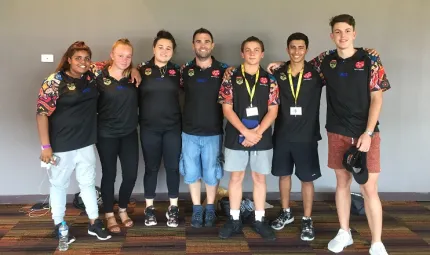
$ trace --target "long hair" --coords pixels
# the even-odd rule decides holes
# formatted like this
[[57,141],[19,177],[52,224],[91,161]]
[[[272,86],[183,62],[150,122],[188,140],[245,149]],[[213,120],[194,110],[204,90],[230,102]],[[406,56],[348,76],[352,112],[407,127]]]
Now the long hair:
[[76,52],[81,51],[86,51],[89,55],[91,59],[92,54],[91,49],[82,41],[77,41],[68,47],[67,51],[63,54],[63,55],[57,67],[56,72],[61,71],[65,72],[66,71],[70,70],[70,65],[68,61],[68,59],[72,57]]
[[[114,51],[117,46],[121,45],[125,45],[131,47],[133,53],[133,47],[130,41],[126,38],[120,38],[122,39],[118,39],[113,45],[112,48],[112,52]],[[132,60],[130,64],[123,72],[123,76],[128,77],[131,73],[131,71],[133,67],[133,63]],[[107,66],[112,66],[114,60],[110,59],[107,64]]]

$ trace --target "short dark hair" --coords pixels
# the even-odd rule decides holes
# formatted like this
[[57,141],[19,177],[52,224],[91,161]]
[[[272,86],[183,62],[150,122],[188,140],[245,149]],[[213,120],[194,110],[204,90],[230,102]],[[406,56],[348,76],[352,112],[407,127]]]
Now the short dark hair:
[[348,14],[341,14],[336,16],[335,16],[330,19],[330,23],[329,23],[333,31],[333,28],[336,23],[340,23],[343,22],[348,24],[353,27],[354,31],[356,23],[354,17]]
[[157,35],[153,42],[153,47],[155,47],[157,43],[160,39],[166,39],[171,41],[173,46],[173,50],[177,49],[176,48],[176,43],[174,38],[172,34],[169,32],[165,30],[160,30],[157,34]]
[[246,43],[251,42],[255,42],[259,43],[263,53],[265,49],[264,50],[264,45],[263,41],[262,41],[258,38],[254,36],[250,36],[252,37],[249,37],[245,40],[242,42],[241,47],[241,52],[245,51],[244,50],[244,47]]
[[309,41],[308,37],[303,33],[297,32],[292,34],[288,37],[287,42],[287,47],[289,47],[289,44],[292,42],[290,41],[297,40],[303,40],[305,42],[306,48],[307,49],[309,45]]
[[196,30],[193,35],[193,43],[197,34],[208,34],[211,38],[212,42],[214,41],[213,38],[213,37],[212,33],[208,30],[204,28],[200,28]]

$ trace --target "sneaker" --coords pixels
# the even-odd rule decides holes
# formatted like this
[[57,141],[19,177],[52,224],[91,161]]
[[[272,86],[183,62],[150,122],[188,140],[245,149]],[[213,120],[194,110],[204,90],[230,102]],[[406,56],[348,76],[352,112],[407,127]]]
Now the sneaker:
[[216,223],[217,217],[215,210],[206,210],[205,213],[205,217],[204,221],[205,227],[214,227]]
[[235,234],[239,234],[242,233],[243,224],[242,223],[241,219],[237,220],[233,220],[233,217],[230,216],[230,217],[220,230],[219,233],[219,237],[223,239],[225,239],[229,238]]
[[280,214],[276,219],[272,222],[271,227],[276,230],[280,230],[284,228],[285,226],[286,225],[292,223],[294,220],[294,218],[291,212],[291,210],[288,212],[281,209]]
[[311,218],[302,219],[301,228],[301,240],[306,241],[310,241],[314,240],[315,236],[313,224],[313,222]]
[[252,225],[253,230],[259,234],[260,234],[261,237],[267,240],[272,241],[276,240],[276,238],[275,234],[273,230],[265,220],[264,216],[262,220],[263,221],[257,221],[256,219]]
[[178,206],[169,206],[168,210],[166,213],[167,222],[167,226],[172,227],[177,227],[179,224],[179,210]]
[[[62,223],[60,223],[56,225],[52,234],[54,238],[58,240],[59,238],[59,228],[61,224]],[[72,234],[71,236],[70,229],[69,227],[69,231],[68,242],[66,243],[70,244],[76,241],[76,239]]]
[[335,238],[330,241],[328,245],[328,249],[333,252],[336,253],[342,252],[344,248],[345,248],[348,246],[353,244],[353,240],[350,231],[346,231],[342,229],[341,228],[338,232],[338,233]]
[[94,223],[94,224],[91,225],[89,222],[88,233],[90,235],[95,236],[100,240],[107,240],[111,238],[111,236],[105,228],[103,223],[100,219],[96,219]]
[[148,226],[152,226],[157,225],[157,221],[155,215],[155,208],[154,206],[150,206],[146,208],[144,214],[145,212],[145,225]]
[[204,211],[202,206],[200,205],[193,205],[193,210],[191,222],[191,226],[195,228],[201,228],[203,225],[203,217]]
[[388,255],[387,251],[386,251],[385,247],[382,242],[377,242],[372,244],[370,249],[369,251],[370,255]]

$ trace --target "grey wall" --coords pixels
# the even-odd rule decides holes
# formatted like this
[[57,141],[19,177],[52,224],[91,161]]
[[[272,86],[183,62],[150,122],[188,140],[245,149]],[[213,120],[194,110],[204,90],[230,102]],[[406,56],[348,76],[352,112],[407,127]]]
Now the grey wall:
[[[430,139],[429,101],[430,87],[424,80],[430,69],[430,23],[428,16],[430,1],[426,0],[399,1],[395,0],[367,0],[353,1],[337,0],[315,1],[268,0],[264,1],[244,0],[228,1],[166,0],[162,1],[148,0],[109,0],[74,1],[36,0],[30,1],[0,0],[0,33],[1,39],[0,56],[0,99],[1,105],[0,146],[0,195],[46,194],[50,191],[45,171],[39,167],[39,143],[35,121],[35,106],[38,90],[44,77],[53,72],[62,54],[71,43],[77,40],[85,40],[92,48],[95,60],[106,59],[113,42],[120,37],[128,37],[135,45],[134,62],[150,59],[152,50],[151,43],[157,31],[163,28],[171,31],[177,39],[178,49],[174,59],[179,64],[192,58],[191,41],[193,31],[201,26],[211,30],[215,37],[215,57],[230,64],[237,64],[241,61],[239,47],[242,40],[251,35],[259,36],[266,44],[266,55],[263,62],[264,66],[271,61],[288,59],[285,53],[285,40],[290,33],[298,31],[306,33],[311,41],[308,59],[325,50],[334,47],[329,37],[328,21],[331,16],[342,13],[350,13],[356,17],[358,35],[356,45],[378,49],[392,85],[392,89],[384,95],[383,111],[380,118],[382,141],[382,172],[380,178],[380,192],[430,192],[430,173],[429,158],[426,152]],[[320,147],[323,177],[316,182],[316,191],[332,191],[335,187],[335,176],[332,170],[327,168],[327,140],[324,132]],[[134,193],[143,193],[143,159],[141,158],[138,181]],[[41,53],[51,53],[55,55],[55,63],[40,63]],[[157,192],[166,192],[165,175],[161,170]],[[277,191],[277,179],[272,176],[268,177],[268,191]],[[321,126],[325,124],[325,99],[321,103]],[[78,192],[74,178],[69,189],[69,193]],[[245,190],[252,190],[251,178],[247,177]],[[293,190],[298,192],[300,185],[295,177]],[[99,163],[97,178],[99,184],[101,176]],[[225,187],[228,182],[228,175],[221,182]],[[185,185],[181,185],[181,192],[189,191]]]

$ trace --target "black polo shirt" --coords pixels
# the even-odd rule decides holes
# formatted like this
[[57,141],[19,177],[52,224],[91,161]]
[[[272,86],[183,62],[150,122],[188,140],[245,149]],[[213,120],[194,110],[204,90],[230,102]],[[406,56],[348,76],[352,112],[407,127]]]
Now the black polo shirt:
[[[295,105],[295,101],[292,92],[289,79],[288,70],[290,62],[288,61],[285,65],[276,71],[274,75],[278,83],[281,104],[278,110],[278,114],[275,122],[274,131],[274,139],[291,142],[311,142],[321,140],[319,116],[320,102],[322,87],[322,81],[317,71],[309,63],[305,62],[304,67],[302,80],[297,100],[297,105]],[[302,108],[302,115],[290,115],[290,108],[298,106]],[[300,74],[292,77],[294,92],[296,93]]]
[[54,152],[65,152],[79,149],[96,143],[97,139],[97,103],[98,93],[94,74],[90,72],[85,73],[79,78],[74,78],[69,76],[63,72],[58,72],[49,76],[43,83],[39,93],[37,114],[47,115],[49,122],[49,134],[51,146]]
[[218,135],[223,133],[223,116],[222,107],[217,101],[221,83],[225,71],[228,66],[212,57],[212,63],[210,67],[203,69],[196,65],[195,58],[181,67],[181,85],[185,92],[185,97],[183,117],[183,132],[191,135],[202,136]]
[[170,62],[163,68],[156,66],[154,62],[154,57],[151,60],[138,66],[138,69],[142,77],[142,81],[139,87],[139,121],[142,128],[160,131],[170,130],[181,126],[181,111],[179,101],[180,79],[180,66]]
[[[279,94],[277,82],[275,78],[260,67],[258,80],[255,86],[256,86],[255,93],[252,101],[252,105],[258,108],[258,116],[247,117],[246,110],[250,105],[250,96],[247,90],[245,79],[247,78],[251,91],[255,83],[256,75],[252,75],[245,73],[245,78],[242,74],[240,65],[238,68],[234,69],[230,79],[223,82],[220,88],[218,102],[221,104],[232,104],[234,112],[235,112],[240,120],[248,119],[249,120],[257,120],[260,124],[268,111],[268,105],[279,105]],[[263,137],[257,144],[252,147],[244,147],[239,141],[239,131],[228,121],[225,130],[225,147],[234,150],[256,151],[263,150],[268,150],[273,148],[272,141],[272,127],[270,127],[263,133]]]
[[138,121],[138,108],[137,89],[135,84],[131,83],[129,77],[125,77],[118,81],[114,78],[110,76],[107,68],[106,67],[96,79],[99,93],[98,106],[98,135],[102,137],[106,137],[110,138],[121,137],[129,134],[136,129]]
[[[355,54],[349,58],[343,59],[338,55],[336,50],[329,51],[322,54],[310,62],[320,71],[326,84],[327,88],[326,92],[327,98],[327,117],[326,130],[330,132],[350,137],[360,137],[366,130],[368,120],[370,105],[370,93],[373,91],[382,90],[384,91],[391,88],[381,62],[379,56],[372,55],[362,48],[357,48]],[[374,128],[375,133],[379,131],[379,121]]]

